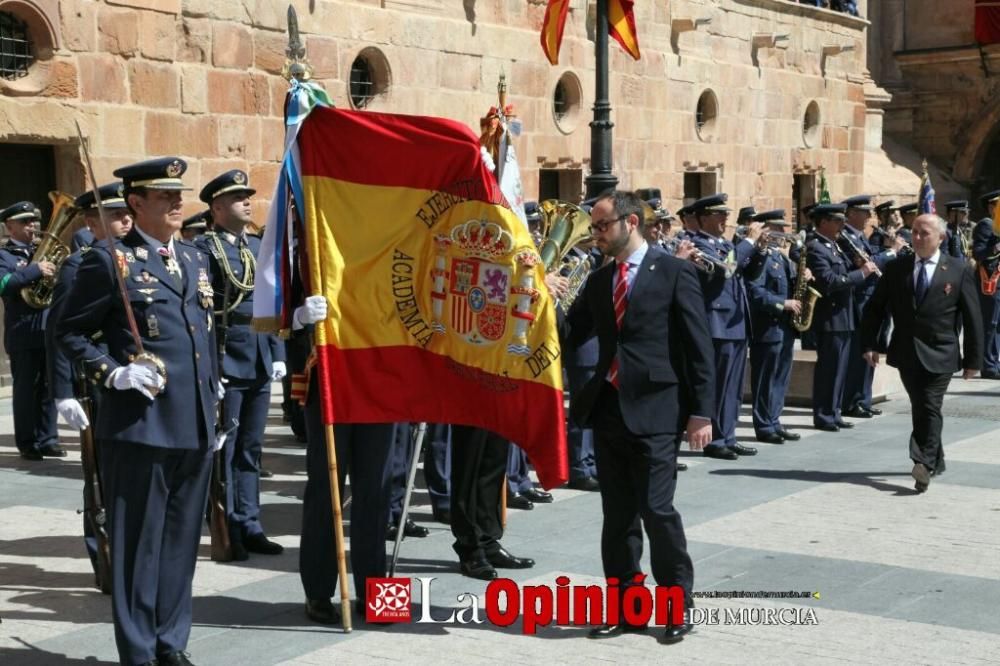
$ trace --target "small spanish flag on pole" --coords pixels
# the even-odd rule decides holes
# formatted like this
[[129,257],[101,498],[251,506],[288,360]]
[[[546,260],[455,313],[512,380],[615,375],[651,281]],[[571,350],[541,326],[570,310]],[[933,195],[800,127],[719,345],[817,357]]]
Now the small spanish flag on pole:
[[635,61],[640,59],[640,54],[633,10],[633,0],[608,0],[608,11],[609,33]]
[[551,65],[557,65],[566,20],[571,0],[549,0],[543,20],[541,35],[541,45]]

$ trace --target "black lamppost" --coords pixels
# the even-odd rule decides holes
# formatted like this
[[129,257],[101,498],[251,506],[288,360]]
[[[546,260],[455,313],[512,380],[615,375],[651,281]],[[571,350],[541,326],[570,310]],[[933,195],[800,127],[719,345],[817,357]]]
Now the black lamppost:
[[595,61],[596,88],[593,119],[591,123],[591,172],[585,180],[586,186],[586,198],[591,198],[618,184],[618,179],[613,173],[612,140],[613,123],[610,118],[611,107],[609,99],[609,33],[608,0],[596,0]]

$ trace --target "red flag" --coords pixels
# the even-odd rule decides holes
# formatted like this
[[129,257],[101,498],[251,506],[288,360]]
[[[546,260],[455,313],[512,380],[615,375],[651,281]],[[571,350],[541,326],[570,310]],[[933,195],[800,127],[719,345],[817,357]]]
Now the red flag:
[[558,57],[569,7],[571,0],[549,0],[544,17],[541,32],[541,46],[551,64],[558,65]]
[[634,0],[609,0],[608,5],[609,33],[633,59],[638,60],[640,56],[638,40],[633,11]]
[[1000,42],[1000,2],[993,0],[976,0],[975,7],[975,40],[981,44],[990,44]]

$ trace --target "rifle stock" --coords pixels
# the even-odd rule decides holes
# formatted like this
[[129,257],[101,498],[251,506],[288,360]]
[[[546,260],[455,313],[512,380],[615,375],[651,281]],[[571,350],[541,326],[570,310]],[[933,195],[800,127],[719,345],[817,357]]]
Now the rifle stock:
[[96,541],[96,580],[98,588],[105,594],[111,594],[111,569],[110,542],[106,527],[107,515],[103,500],[103,494],[97,458],[96,444],[93,436],[94,418],[92,404],[82,372],[77,372],[77,380],[79,401],[91,425],[80,431],[81,461],[84,479],[84,516]]
[[[232,561],[233,553],[229,533],[227,513],[227,481],[224,467],[225,463],[224,448],[214,452],[209,502],[210,512],[209,524],[211,541],[210,556],[213,561],[224,562]],[[225,350],[225,342],[228,324],[229,281],[226,279],[223,302],[222,321],[217,330],[217,338],[219,379],[221,383],[222,366]],[[217,430],[224,431],[225,407],[225,395],[218,405]]]

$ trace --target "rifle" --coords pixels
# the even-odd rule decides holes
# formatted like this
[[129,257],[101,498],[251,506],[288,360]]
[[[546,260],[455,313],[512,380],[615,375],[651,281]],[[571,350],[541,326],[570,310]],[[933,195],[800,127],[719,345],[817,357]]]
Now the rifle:
[[[222,562],[232,561],[233,555],[229,534],[227,514],[227,482],[225,468],[224,447],[213,454],[213,465],[209,499],[210,517],[209,525],[211,541],[210,556],[213,561]],[[226,335],[228,324],[228,316],[230,283],[227,277],[225,283],[221,324],[217,330],[219,380],[221,383],[223,359],[225,354]],[[217,433],[217,437],[221,434],[226,435],[237,427],[235,423],[229,429],[225,429],[225,395],[218,405],[217,429],[222,433]]]
[[79,402],[87,416],[90,426],[80,431],[81,456],[84,479],[84,517],[96,541],[96,580],[98,588],[105,594],[111,594],[111,571],[110,542],[106,527],[107,515],[103,502],[103,495],[97,458],[96,443],[93,436],[94,420],[92,399],[89,394],[85,375],[80,367],[75,374]]

